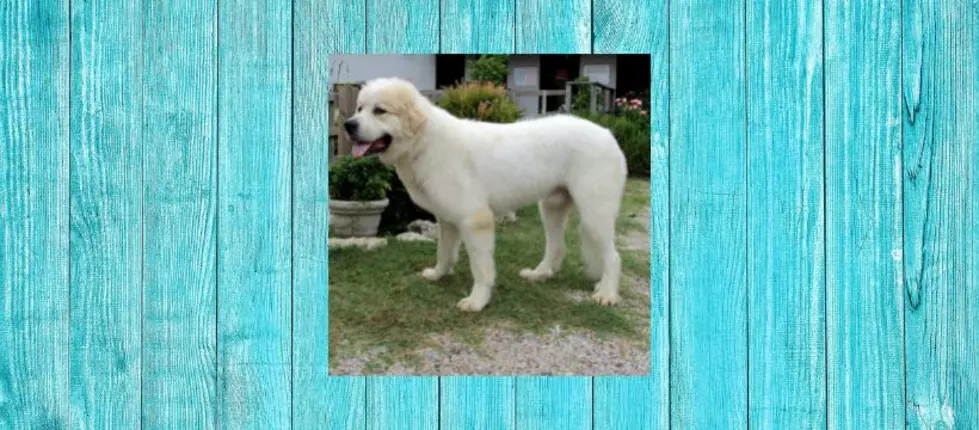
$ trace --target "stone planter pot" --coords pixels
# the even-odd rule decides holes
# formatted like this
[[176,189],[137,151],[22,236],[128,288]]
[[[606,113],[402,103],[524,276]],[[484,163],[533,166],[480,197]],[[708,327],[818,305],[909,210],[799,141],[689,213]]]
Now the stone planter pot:
[[382,213],[389,203],[388,199],[373,201],[347,201],[331,199],[329,203],[330,217],[330,227],[331,235],[335,237],[376,237]]

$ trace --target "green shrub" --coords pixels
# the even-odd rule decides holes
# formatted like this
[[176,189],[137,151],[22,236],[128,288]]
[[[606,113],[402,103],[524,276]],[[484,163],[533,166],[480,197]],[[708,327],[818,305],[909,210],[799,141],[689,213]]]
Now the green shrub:
[[630,176],[639,177],[648,177],[650,172],[650,125],[648,116],[637,113],[622,114],[618,115],[610,114],[592,114],[584,112],[576,114],[581,117],[592,121],[610,130],[617,140],[625,155]]
[[459,117],[499,123],[508,123],[516,121],[523,115],[516,102],[509,97],[505,87],[488,82],[469,82],[460,84],[444,89],[437,103],[441,107],[450,113]]
[[387,193],[391,188],[391,181],[394,175],[391,169],[381,163],[377,157],[354,158],[353,156],[339,157],[329,168],[329,193],[331,199],[353,201],[362,201],[381,200],[385,198]]
[[[572,100],[571,113],[589,113],[591,109],[591,97],[590,92],[595,92],[596,108],[600,111],[605,111],[606,97],[605,92],[597,87],[590,85],[571,85],[572,95]],[[590,82],[589,77],[583,76],[575,79],[575,82]]]
[[502,86],[506,85],[508,73],[508,60],[506,55],[481,55],[475,60],[469,60],[470,71],[470,76],[473,81],[488,82]]
[[[571,88],[573,92],[572,99],[572,104],[570,112],[575,113],[588,113],[590,110],[590,97],[589,92],[590,86],[580,85],[572,85]],[[576,82],[590,82],[587,77],[582,76],[574,80]]]

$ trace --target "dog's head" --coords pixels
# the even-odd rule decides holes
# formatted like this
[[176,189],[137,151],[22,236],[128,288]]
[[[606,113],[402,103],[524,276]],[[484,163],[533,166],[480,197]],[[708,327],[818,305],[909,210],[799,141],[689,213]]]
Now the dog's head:
[[354,141],[353,156],[360,157],[378,154],[382,162],[392,162],[411,150],[417,137],[427,122],[427,113],[422,106],[427,102],[414,85],[405,80],[397,78],[381,78],[370,81],[360,90],[357,100],[356,112],[345,121],[344,126],[347,135]]

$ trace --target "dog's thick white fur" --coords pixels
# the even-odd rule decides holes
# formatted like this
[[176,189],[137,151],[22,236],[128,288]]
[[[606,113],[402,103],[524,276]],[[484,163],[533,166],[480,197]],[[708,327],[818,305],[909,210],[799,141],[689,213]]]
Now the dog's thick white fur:
[[618,303],[621,261],[615,246],[615,227],[627,174],[626,160],[613,135],[605,128],[572,115],[555,115],[508,124],[489,123],[457,118],[428,101],[410,82],[396,78],[383,78],[368,82],[359,92],[357,112],[346,121],[347,132],[357,143],[354,152],[358,155],[377,153],[383,163],[394,167],[414,202],[436,216],[439,228],[436,265],[421,272],[423,278],[434,281],[450,272],[457,260],[460,242],[466,246],[474,282],[471,294],[456,305],[463,311],[480,311],[489,302],[495,279],[494,246],[494,216],[537,202],[545,230],[546,246],[543,258],[536,267],[521,270],[520,277],[537,282],[550,278],[560,269],[565,252],[564,233],[571,209],[576,206],[581,219],[580,232],[583,258],[589,275],[598,281],[592,298],[603,306]]

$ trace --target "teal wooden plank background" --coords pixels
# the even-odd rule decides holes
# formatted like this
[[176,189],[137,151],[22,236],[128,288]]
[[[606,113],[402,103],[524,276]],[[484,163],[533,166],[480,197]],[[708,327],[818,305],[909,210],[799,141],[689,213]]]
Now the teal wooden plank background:
[[156,113],[144,117],[144,147],[156,149],[144,152],[144,177],[154,179],[143,182],[144,220],[143,225],[142,422],[145,427],[186,427],[213,428],[216,421],[215,401],[216,351],[216,264],[217,119],[214,104],[216,93],[216,2],[183,1],[146,3],[142,22],[153,24],[158,31],[145,33],[143,67],[144,111]]
[[[900,47],[902,42],[900,9],[883,0],[840,1],[827,0],[824,8],[825,36],[824,66],[827,83],[825,101],[826,261],[826,317],[828,424],[831,428],[901,428],[905,422],[904,349],[905,334],[903,321],[907,309],[902,258],[902,176],[913,173],[902,166],[901,137]],[[954,288],[949,281],[935,288]]]
[[[393,429],[928,428],[979,428],[979,130],[979,3],[967,0],[842,1],[730,2],[703,0],[547,0],[187,1],[7,0],[0,7],[0,428],[270,428]],[[647,377],[328,377],[326,77],[331,53],[647,53],[651,54],[652,374]]]
[[130,53],[142,51],[142,4],[138,1],[122,1],[109,8],[100,8],[96,3],[73,2],[70,6],[71,27],[69,173],[69,320],[70,360],[68,364],[70,405],[68,425],[75,428],[131,427],[141,423],[141,402],[132,401],[141,397],[142,367],[141,329],[142,323],[142,229],[145,221],[142,203],[143,186],[143,83],[142,56]]

